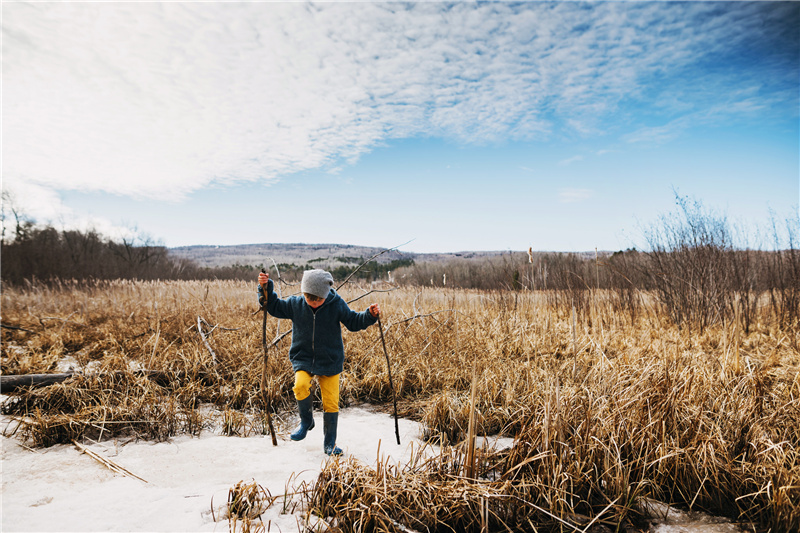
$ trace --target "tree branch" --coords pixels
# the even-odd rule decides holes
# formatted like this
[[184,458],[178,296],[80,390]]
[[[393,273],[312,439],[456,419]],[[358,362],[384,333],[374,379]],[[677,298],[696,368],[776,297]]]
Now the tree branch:
[[354,302],[369,295],[370,294],[380,292],[391,292],[398,289],[396,288],[398,287],[392,287],[394,288],[382,290],[376,289],[371,290],[355,298],[348,301],[346,302],[349,304]]
[[[215,353],[208,342],[206,335],[203,330],[202,324],[205,324],[210,327],[206,321],[199,316],[198,315],[197,322],[197,329],[202,340],[205,346],[209,352],[215,365],[217,364],[217,357]],[[210,330],[213,331],[213,328]]]
[[374,255],[368,259],[360,265],[340,284],[336,288],[337,291],[343,286],[359,271],[367,264],[374,259],[390,251],[394,250],[411,242],[412,241],[407,241],[407,242],[397,246],[390,248],[388,248]]

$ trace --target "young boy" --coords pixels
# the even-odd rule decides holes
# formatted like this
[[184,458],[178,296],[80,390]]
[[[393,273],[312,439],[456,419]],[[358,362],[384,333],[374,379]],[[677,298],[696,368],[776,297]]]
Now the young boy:
[[273,282],[266,273],[260,273],[258,279],[259,303],[263,305],[265,290],[267,295],[266,308],[271,316],[293,320],[292,340],[289,355],[295,375],[294,391],[300,417],[300,425],[290,437],[296,441],[303,440],[314,425],[310,389],[312,377],[317,376],[322,395],[323,411],[324,452],[328,455],[341,455],[342,451],[336,444],[339,404],[339,375],[343,371],[344,351],[340,322],[351,331],[362,330],[375,323],[381,311],[377,304],[370,305],[368,310],[360,313],[351,310],[346,303],[333,288],[333,279],[330,273],[317,269],[304,272],[301,283],[302,296],[297,295],[281,300],[273,290]]

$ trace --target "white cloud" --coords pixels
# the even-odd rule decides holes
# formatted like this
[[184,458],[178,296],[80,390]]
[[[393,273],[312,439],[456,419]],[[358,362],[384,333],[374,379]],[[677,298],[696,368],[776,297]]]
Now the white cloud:
[[21,180],[10,184],[4,182],[2,204],[3,218],[0,222],[5,228],[4,235],[12,239],[15,233],[16,217],[20,217],[19,223],[29,220],[39,224],[47,224],[60,229],[78,229],[83,231],[94,230],[106,237],[117,240],[124,238],[134,238],[139,233],[135,227],[116,225],[104,218],[75,212],[63,204],[57,191],[52,188]]
[[559,166],[568,166],[576,162],[582,161],[585,158],[581,155],[577,155],[572,157],[559,161]]
[[[603,119],[618,113],[624,102],[649,98],[647,79],[682,66],[734,40],[747,38],[741,11],[758,7],[740,7],[735,18],[709,5],[604,3],[596,4],[446,4],[342,3],[313,5],[294,3],[3,3],[3,173],[6,184],[51,190],[35,209],[61,208],[53,190],[89,190],[174,201],[211,183],[279,179],[297,171],[350,164],[382,141],[418,135],[447,137],[467,144],[506,139],[546,139],[555,134],[598,134]],[[744,95],[724,112],[747,112],[763,104],[752,95]],[[637,134],[640,138],[669,136],[682,124],[680,117],[667,127]],[[700,13],[709,23],[693,26]]]
[[584,201],[592,197],[593,191],[589,189],[575,188],[561,188],[558,193],[559,202],[564,203],[575,203]]
[[762,99],[758,99],[742,93],[735,93],[730,95],[723,101],[698,111],[684,114],[657,126],[651,126],[643,127],[623,136],[624,141],[631,143],[663,144],[677,138],[684,132],[693,127],[734,120],[738,117],[754,117],[763,112],[770,103]]

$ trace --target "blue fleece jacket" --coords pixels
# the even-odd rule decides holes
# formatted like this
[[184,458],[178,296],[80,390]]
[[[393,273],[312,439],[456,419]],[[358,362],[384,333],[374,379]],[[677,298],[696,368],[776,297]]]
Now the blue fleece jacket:
[[[293,325],[291,346],[289,356],[294,371],[303,370],[313,375],[333,376],[342,372],[344,360],[344,349],[340,324],[344,324],[351,332],[365,329],[377,321],[368,310],[361,312],[354,312],[333,288],[324,302],[316,311],[309,306],[302,295],[292,296],[284,300],[280,299],[273,289],[273,282],[270,278],[267,287],[268,296],[267,311],[276,318],[292,320]],[[261,286],[258,287],[259,302],[263,302],[263,291]]]

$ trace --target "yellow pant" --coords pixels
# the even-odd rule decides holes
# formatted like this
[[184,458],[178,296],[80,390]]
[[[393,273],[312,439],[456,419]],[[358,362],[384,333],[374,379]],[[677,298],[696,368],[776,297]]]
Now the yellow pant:
[[[339,411],[339,374],[332,376],[317,376],[322,396],[323,410],[325,412],[334,413]],[[306,371],[300,370],[295,373],[295,383],[293,389],[296,400],[302,400],[308,397],[310,393],[311,381],[313,376]]]

